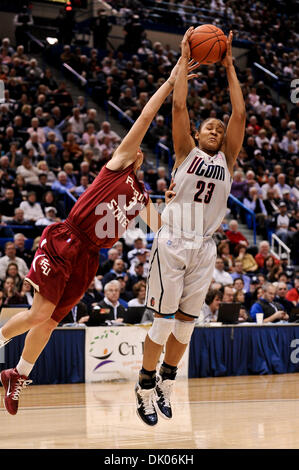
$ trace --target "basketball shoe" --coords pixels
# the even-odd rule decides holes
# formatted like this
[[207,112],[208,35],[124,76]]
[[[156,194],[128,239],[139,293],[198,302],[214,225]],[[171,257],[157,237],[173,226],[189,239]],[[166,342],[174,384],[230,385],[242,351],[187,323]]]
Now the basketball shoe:
[[162,380],[161,376],[157,376],[157,381],[155,389],[157,398],[156,401],[156,408],[160,416],[166,419],[172,419],[172,412],[170,400],[170,396],[172,391],[175,380],[166,379]]
[[4,402],[6,409],[11,415],[15,415],[18,411],[19,397],[22,390],[26,388],[26,386],[33,382],[25,376],[21,375],[17,372],[16,368],[12,369],[3,370],[0,375],[0,379],[4,388],[5,393]]
[[139,387],[141,386],[137,383],[135,387],[136,400],[137,404],[137,414],[142,421],[146,424],[150,426],[156,425],[158,421],[158,417],[155,408],[154,404],[155,400],[155,388],[146,389]]

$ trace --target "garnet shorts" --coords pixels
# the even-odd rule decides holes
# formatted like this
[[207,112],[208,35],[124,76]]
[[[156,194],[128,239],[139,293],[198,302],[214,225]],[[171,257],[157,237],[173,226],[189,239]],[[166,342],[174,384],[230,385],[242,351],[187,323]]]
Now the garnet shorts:
[[92,246],[79,236],[64,223],[56,223],[49,226],[43,231],[40,242],[28,274],[25,279],[44,297],[56,306],[51,318],[59,322],[69,313],[73,306],[77,304],[84,294],[97,271],[99,263],[99,248]]

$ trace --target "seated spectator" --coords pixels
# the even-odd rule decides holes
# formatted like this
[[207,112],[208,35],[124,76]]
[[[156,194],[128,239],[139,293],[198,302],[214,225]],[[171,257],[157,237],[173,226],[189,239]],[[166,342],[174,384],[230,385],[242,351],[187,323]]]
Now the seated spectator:
[[286,203],[287,211],[290,215],[291,214],[295,213],[296,210],[298,205],[298,201],[295,201],[291,199],[290,194],[290,190],[286,189],[285,188],[282,192],[283,194],[283,198],[282,202]]
[[101,144],[103,142],[105,137],[109,137],[109,138],[113,143],[114,147],[115,146],[121,142],[121,138],[115,131],[111,130],[111,126],[109,122],[107,121],[103,121],[101,125],[101,130],[97,133],[96,137]]
[[28,281],[24,280],[21,286],[20,293],[20,295],[26,299],[25,305],[26,304],[32,307],[33,301],[33,295],[34,295],[32,286]]
[[28,152],[31,149],[33,152],[33,158],[34,162],[35,162],[46,156],[43,146],[39,141],[37,132],[32,132],[29,139],[25,144],[25,148]]
[[27,156],[24,156],[22,160],[22,165],[18,166],[16,173],[17,175],[21,175],[24,179],[26,184],[30,183],[32,185],[39,185],[39,181],[38,174],[39,176],[39,171],[37,167],[33,166],[31,159]]
[[114,248],[112,248],[108,250],[107,256],[107,260],[100,264],[99,267],[98,273],[103,276],[109,272],[113,267],[114,262],[119,256],[118,251]]
[[72,132],[80,136],[82,135],[84,131],[85,115],[80,113],[80,109],[76,107],[77,108],[73,108],[72,112],[73,114],[69,119],[69,123],[71,123],[72,127]]
[[93,155],[93,159],[97,162],[102,161],[104,161],[100,145],[94,135],[91,135],[88,142],[84,145],[83,144],[83,149],[84,155],[86,151],[91,151]]
[[283,197],[283,191],[286,190],[291,190],[290,186],[285,183],[285,181],[286,177],[284,173],[280,173],[277,177],[277,182],[274,186],[274,187],[277,191],[280,199],[284,198]]
[[290,219],[287,212],[287,207],[285,202],[280,202],[279,205],[279,213],[275,218],[275,232],[278,237],[285,243],[287,243],[288,239],[288,238],[291,234],[292,233],[288,230],[290,222]]
[[149,272],[149,268],[150,268],[148,260],[150,254],[149,250],[143,249],[142,249],[137,252],[135,257],[131,260],[131,265],[128,271],[129,274],[134,275],[135,273],[135,265],[138,264],[142,264],[143,268],[144,276],[147,277]]
[[13,217],[15,212],[15,210],[19,205],[19,204],[15,197],[15,193],[13,189],[9,188],[5,190],[5,196],[0,202],[0,213],[1,213],[3,217],[3,221]]
[[281,264],[276,264],[270,271],[268,275],[267,276],[267,280],[270,282],[278,282],[279,277],[283,272],[283,266],[282,268]]
[[244,304],[247,311],[248,312],[249,312],[252,305],[263,296],[263,291],[262,287],[259,282],[258,277],[254,276],[251,281],[250,288],[249,292],[245,293],[245,302]]
[[120,296],[119,300],[122,305],[126,308],[128,307],[128,302],[133,299],[133,293],[129,290],[127,288],[128,278],[128,274],[124,275],[123,274],[116,277],[116,279],[120,285]]
[[229,303],[233,302],[234,294],[235,293],[234,289],[232,285],[221,285],[223,286],[219,289],[222,294],[222,302],[226,302]]
[[63,220],[66,218],[66,210],[62,201],[57,200],[52,190],[46,192],[43,196],[41,204],[42,210],[45,212],[46,207],[53,207],[56,209],[57,213],[57,217],[58,217]]
[[82,301],[79,302],[79,303],[75,305],[67,315],[68,316],[64,317],[60,324],[60,326],[66,324],[71,324],[73,323],[80,324],[84,325],[85,324],[89,321],[90,317],[88,314],[86,304]]
[[198,319],[196,320],[196,324],[204,323],[217,322],[219,306],[221,302],[223,295],[219,290],[209,289],[209,290],[206,296],[205,301],[200,312]]
[[261,235],[265,238],[267,238],[266,219],[268,214],[263,201],[262,193],[258,191],[254,186],[249,189],[249,196],[245,197],[243,202],[245,206],[250,210],[255,213],[257,228],[257,233]]
[[116,279],[117,276],[121,275],[125,275],[125,265],[123,260],[121,259],[115,259],[112,269],[106,274],[104,276],[102,280],[103,287],[109,282]]
[[264,264],[262,271],[265,275],[266,276],[270,273],[272,269],[276,264],[275,265],[275,260],[273,256],[272,255],[268,255],[265,259]]
[[32,252],[31,250],[26,249],[25,244],[26,240],[27,240],[24,234],[22,233],[16,233],[14,236],[14,243],[16,250],[16,256],[22,258],[26,263],[28,267],[29,268],[33,259]]
[[17,290],[18,291],[19,291],[22,285],[23,281],[18,271],[18,267],[17,263],[13,262],[10,262],[8,265],[5,276],[5,278],[9,277],[13,279],[14,280],[14,284]]
[[264,263],[266,258],[269,256],[272,256],[276,264],[279,264],[279,260],[272,255],[271,255],[270,250],[270,246],[268,241],[262,240],[259,245],[259,250],[255,258],[256,261],[260,270],[264,267]]
[[128,252],[127,256],[129,263],[136,257],[140,250],[146,249],[145,248],[145,244],[143,239],[139,237],[134,240],[134,248]]
[[249,292],[250,288],[250,277],[246,275],[243,269],[243,265],[241,260],[235,259],[233,269],[234,272],[231,273],[231,276],[234,281],[237,279],[241,279],[243,281],[244,289],[245,292]]
[[287,286],[285,282],[278,282],[277,286],[276,295],[274,300],[283,306],[284,311],[290,316],[292,308],[293,308],[293,304],[291,301],[287,300],[286,295],[288,291]]
[[222,258],[224,262],[225,268],[225,270],[230,272],[232,271],[233,263],[233,257],[230,253],[230,248],[229,241],[227,240],[223,240],[218,244],[217,249],[218,257]]
[[257,271],[258,267],[258,265],[254,258],[251,254],[247,252],[247,248],[243,245],[238,245],[235,250],[236,252],[236,256],[235,261],[241,261],[242,263],[242,270],[246,273],[253,273]]
[[80,179],[80,185],[75,187],[75,195],[78,197],[80,197],[85,191],[89,186],[88,177],[83,175]]
[[25,261],[21,258],[16,256],[16,248],[14,244],[14,242],[6,242],[5,245],[5,256],[1,257],[0,260],[0,279],[3,280],[5,279],[7,267],[12,262],[16,263],[18,267],[18,271],[20,276],[22,279],[25,277],[29,270]]
[[31,120],[31,127],[27,128],[27,132],[32,136],[33,133],[37,133],[38,137],[38,141],[40,144],[44,144],[46,141],[44,130],[43,131],[42,127],[39,127],[39,120],[37,117],[33,117]]
[[217,282],[221,283],[223,285],[232,285],[233,283],[233,279],[231,275],[229,273],[224,270],[224,262],[221,257],[220,259],[219,256],[216,260],[215,265],[213,276],[214,281]]
[[140,307],[145,306],[146,286],[145,282],[141,281],[138,281],[133,287],[133,292],[134,298],[128,302],[128,307]]
[[90,315],[92,311],[93,307],[98,306],[99,302],[103,300],[103,296],[95,287],[95,279],[93,279],[87,289],[82,299],[81,299],[83,303],[87,306],[87,311],[88,315]]
[[93,309],[90,315],[90,319],[87,323],[88,326],[98,326],[103,325],[112,324],[123,323],[125,312],[125,308],[121,305],[119,301],[120,293],[120,286],[118,280],[114,280],[107,283],[104,288],[104,294],[105,296],[103,300],[99,302],[98,307],[94,308]]
[[250,310],[250,315],[255,322],[256,320],[256,313],[264,313],[263,323],[274,322],[278,322],[282,320],[288,321],[289,317],[288,314],[285,312],[283,307],[281,304],[274,301],[276,293],[276,287],[270,283],[263,284],[263,296],[257,302],[253,304]]
[[76,189],[76,185],[75,187],[71,182],[68,182],[68,180],[67,175],[65,171],[60,171],[57,176],[57,180],[53,183],[51,187],[52,191],[56,192],[60,194],[64,194],[67,191],[72,192],[70,193],[75,193]]
[[292,302],[294,306],[298,306],[299,304],[299,272],[297,272],[294,281],[294,287],[288,291],[286,295],[286,299]]
[[144,273],[144,267],[143,263],[136,263],[134,267],[134,274],[130,274],[128,282],[128,286],[129,290],[133,290],[133,286],[140,281],[146,282],[146,277]]
[[23,209],[17,208],[16,208],[14,212],[14,217],[10,219],[7,220],[7,223],[13,225],[20,225],[20,226],[24,225],[28,225],[30,223],[24,217],[24,213]]
[[40,204],[36,199],[36,192],[32,191],[28,193],[28,197],[26,201],[21,202],[20,207],[24,212],[24,216],[26,220],[27,220],[31,223],[35,223],[38,219],[44,217],[44,215]]
[[61,221],[62,220],[56,217],[57,213],[57,211],[55,207],[52,207],[50,206],[45,208],[45,216],[40,218],[36,221],[35,226],[44,228],[45,227]]
[[50,144],[47,149],[47,155],[46,153],[45,160],[47,165],[50,171],[51,171],[56,175],[61,169],[61,158],[58,150],[56,145],[54,144]]
[[245,294],[243,290],[236,290],[235,294],[234,292],[233,302],[240,303],[241,303],[241,306],[238,319],[238,323],[247,322],[253,321],[252,320],[245,306]]
[[244,246],[248,247],[249,243],[245,236],[238,230],[238,222],[235,220],[231,220],[229,223],[229,230],[226,231],[226,236],[230,243],[231,251],[231,253],[234,253],[235,248],[240,244],[244,245]]
[[21,295],[17,290],[17,288],[15,284],[15,280],[11,277],[6,277],[5,281],[4,279],[3,290],[4,297],[3,300],[3,305],[20,305],[28,303],[26,297]]
[[63,137],[60,130],[55,124],[55,119],[52,117],[50,117],[47,122],[47,125],[44,127],[43,128],[44,133],[47,139],[49,132],[55,133],[56,140],[60,142],[63,142]]

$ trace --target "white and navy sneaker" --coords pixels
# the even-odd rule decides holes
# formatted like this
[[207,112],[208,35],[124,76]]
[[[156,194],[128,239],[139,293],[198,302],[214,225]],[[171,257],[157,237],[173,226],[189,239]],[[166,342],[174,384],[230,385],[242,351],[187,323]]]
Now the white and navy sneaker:
[[135,387],[136,400],[137,404],[137,414],[142,421],[146,424],[150,426],[155,426],[158,422],[158,417],[156,412],[154,403],[156,398],[155,393],[155,388],[146,389],[139,387],[141,386],[137,383]]
[[165,419],[172,419],[172,412],[170,400],[170,396],[172,391],[175,380],[166,379],[162,381],[162,378],[158,376],[155,391],[156,389],[156,409],[161,417]]

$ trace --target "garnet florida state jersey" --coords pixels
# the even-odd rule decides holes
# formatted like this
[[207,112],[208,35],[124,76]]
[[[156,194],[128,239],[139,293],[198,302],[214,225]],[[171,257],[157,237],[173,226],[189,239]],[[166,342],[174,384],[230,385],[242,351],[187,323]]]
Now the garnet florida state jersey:
[[72,209],[66,221],[84,233],[89,240],[100,248],[107,248],[112,246],[123,234],[126,231],[131,220],[136,217],[149,201],[149,196],[142,183],[139,183],[133,170],[134,163],[123,170],[117,171],[110,170],[104,166],[92,184],[80,197]]

